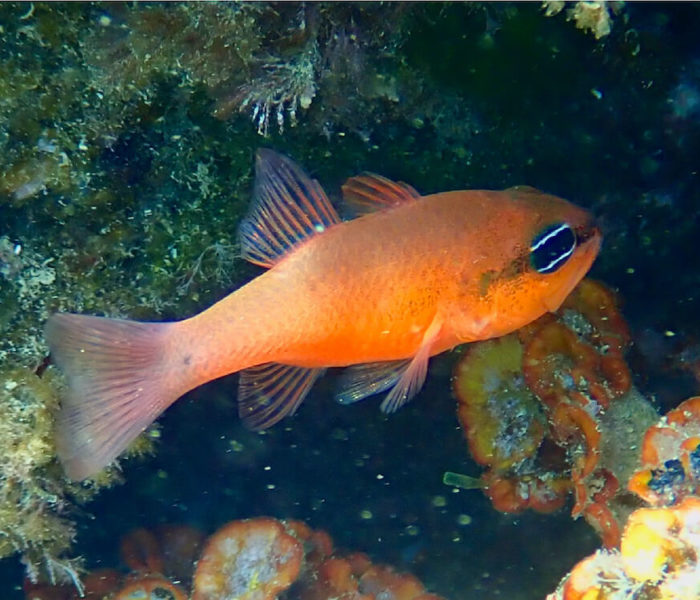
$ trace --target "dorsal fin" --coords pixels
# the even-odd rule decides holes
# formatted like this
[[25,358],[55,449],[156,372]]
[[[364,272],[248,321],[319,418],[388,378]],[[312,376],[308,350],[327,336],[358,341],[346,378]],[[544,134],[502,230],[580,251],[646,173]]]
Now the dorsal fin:
[[505,192],[521,194],[533,194],[542,195],[544,192],[532,186],[527,185],[523,184],[512,186],[504,190]]
[[350,178],[343,184],[342,189],[344,202],[358,215],[364,214],[396,206],[419,198],[420,194],[411,186],[402,182],[395,182],[374,173],[365,172],[357,176]]
[[319,183],[311,179],[291,160],[271,150],[261,148],[257,153],[254,198],[251,210],[241,223],[239,233],[242,255],[246,259],[261,266],[270,267],[300,242],[341,221]]

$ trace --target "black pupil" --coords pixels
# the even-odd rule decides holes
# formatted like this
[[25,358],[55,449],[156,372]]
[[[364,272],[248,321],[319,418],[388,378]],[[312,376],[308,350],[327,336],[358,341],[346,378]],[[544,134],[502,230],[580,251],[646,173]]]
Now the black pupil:
[[553,273],[566,263],[568,259],[573,253],[576,243],[576,237],[570,226],[566,222],[548,226],[535,237],[530,248],[530,261],[533,268],[538,272],[544,274]]

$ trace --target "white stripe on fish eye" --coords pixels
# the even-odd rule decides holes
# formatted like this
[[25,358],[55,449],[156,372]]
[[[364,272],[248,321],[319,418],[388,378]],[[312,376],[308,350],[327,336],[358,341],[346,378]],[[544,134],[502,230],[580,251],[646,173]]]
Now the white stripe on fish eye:
[[572,256],[575,245],[575,243],[567,253],[561,255],[553,260],[544,268],[539,271],[542,273],[550,273],[554,268],[557,264],[569,258],[567,257]]
[[[533,252],[543,245],[549,240],[557,235],[562,231],[566,229],[571,229],[567,223],[563,223],[558,227],[551,231],[545,236],[538,240],[535,244],[530,246],[530,251]],[[572,251],[575,244],[575,242],[572,246]]]

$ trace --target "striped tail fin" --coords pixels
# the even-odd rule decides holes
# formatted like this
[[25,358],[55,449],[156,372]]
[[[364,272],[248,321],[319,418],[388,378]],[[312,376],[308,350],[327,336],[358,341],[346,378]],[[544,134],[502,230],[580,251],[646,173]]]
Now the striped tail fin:
[[93,475],[112,461],[180,395],[170,379],[165,357],[166,342],[175,323],[146,323],[81,315],[61,313],[51,316],[46,325],[45,332],[52,358],[66,376],[69,385],[56,421],[56,449],[67,475],[73,480],[81,480]]

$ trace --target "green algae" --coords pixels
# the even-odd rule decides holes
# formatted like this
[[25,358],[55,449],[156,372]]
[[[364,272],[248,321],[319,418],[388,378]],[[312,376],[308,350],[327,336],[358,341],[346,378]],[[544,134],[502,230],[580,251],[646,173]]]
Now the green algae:
[[[57,407],[60,377],[41,366],[47,353],[41,329],[51,311],[62,310],[147,319],[184,317],[202,308],[252,272],[237,259],[236,227],[249,202],[251,159],[260,140],[256,130],[267,133],[291,127],[311,105],[316,93],[315,77],[321,74],[319,44],[330,44],[334,9],[345,19],[350,8],[273,6],[257,3],[147,5],[37,4],[0,5],[3,40],[0,62],[0,244],[0,408],[3,412],[0,441],[8,451],[0,465],[0,529],[2,540],[0,557],[20,552],[31,576],[56,576],[59,557],[65,557],[74,536],[70,505],[87,501],[97,490],[118,480],[116,469],[109,469],[93,480],[81,485],[66,482],[53,454],[52,415]],[[145,435],[131,453],[147,451],[153,439]],[[374,97],[392,93],[374,84],[381,78],[375,71],[372,76]],[[357,15],[376,15],[377,9],[356,7]]]
[[[535,124],[525,133],[513,132],[500,114],[495,126],[485,106],[508,107],[511,120],[556,104],[545,104],[522,75],[522,96],[496,103],[513,52],[530,37],[539,39],[530,49],[532,61],[544,57],[541,80],[567,71],[560,52],[573,61],[585,38],[566,44],[567,25],[558,29],[532,8],[486,9],[480,5],[424,7],[405,4],[269,5],[263,3],[139,4],[62,4],[0,5],[4,46],[0,52],[0,303],[0,391],[9,407],[6,440],[25,440],[27,444],[0,473],[8,481],[6,501],[0,500],[0,530],[17,532],[0,554],[22,553],[33,566],[67,553],[74,533],[68,505],[88,500],[99,487],[115,481],[115,471],[81,487],[65,482],[52,454],[50,415],[57,403],[58,379],[49,368],[41,378],[34,373],[47,355],[41,329],[50,312],[61,310],[146,319],[175,319],[195,313],[257,272],[237,259],[236,228],[249,203],[253,155],[259,145],[270,144],[293,155],[326,185],[366,167],[405,178],[425,191],[488,181],[490,185],[516,183],[504,157],[537,140]],[[488,19],[500,19],[508,45],[501,44],[496,31],[484,33]],[[426,48],[441,36],[453,40],[429,60]],[[20,417],[18,406],[40,426],[10,428]],[[580,97],[593,104],[583,86],[555,98]],[[540,41],[547,29],[549,23],[560,49]],[[458,23],[459,32],[445,32],[445,23]],[[485,144],[485,135],[501,136],[499,143]],[[501,69],[493,78],[493,63]]]

